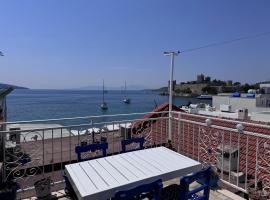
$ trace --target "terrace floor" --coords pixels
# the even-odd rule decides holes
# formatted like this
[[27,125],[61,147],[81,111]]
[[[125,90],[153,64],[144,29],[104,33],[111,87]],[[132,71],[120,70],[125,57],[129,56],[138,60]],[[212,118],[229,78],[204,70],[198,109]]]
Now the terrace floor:
[[[214,191],[211,190],[210,193],[210,200],[244,200],[243,198],[227,190],[221,189]],[[65,194],[64,190],[59,190],[58,192],[54,192],[52,193],[55,197],[56,195],[56,199],[61,200],[70,200],[70,198],[65,196]],[[164,186],[167,186],[173,184],[177,184],[179,183],[179,179],[173,179],[169,181],[166,181],[164,184]],[[33,197],[24,199],[22,200],[37,200],[37,198],[36,197]]]

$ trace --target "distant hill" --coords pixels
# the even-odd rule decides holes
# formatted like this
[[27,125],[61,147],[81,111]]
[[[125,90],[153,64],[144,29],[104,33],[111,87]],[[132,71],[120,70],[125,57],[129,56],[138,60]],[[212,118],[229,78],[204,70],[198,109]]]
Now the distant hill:
[[29,88],[18,86],[9,84],[1,83],[0,84],[0,89],[7,88],[11,87],[15,89],[29,89]]
[[168,87],[162,87],[158,89],[153,89],[153,91],[163,92],[167,92],[168,91]]
[[[142,90],[147,89],[147,87],[140,85],[127,85],[127,90]],[[77,88],[75,89],[86,90],[102,90],[102,85],[98,86],[99,85],[95,86],[88,86]],[[124,89],[124,85],[123,87],[119,86],[106,86],[105,84],[105,90],[122,90]]]

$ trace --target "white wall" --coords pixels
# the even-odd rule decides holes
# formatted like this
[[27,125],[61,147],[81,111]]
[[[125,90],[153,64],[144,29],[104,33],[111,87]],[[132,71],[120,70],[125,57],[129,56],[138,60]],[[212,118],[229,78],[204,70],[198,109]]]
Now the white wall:
[[212,105],[216,107],[219,111],[220,105],[221,104],[226,104],[231,105],[232,109],[232,111],[236,111],[238,109],[243,108],[247,108],[249,113],[255,112],[268,111],[266,110],[270,111],[270,108],[258,107],[256,107],[256,99],[254,98],[247,98],[224,96],[213,96]]

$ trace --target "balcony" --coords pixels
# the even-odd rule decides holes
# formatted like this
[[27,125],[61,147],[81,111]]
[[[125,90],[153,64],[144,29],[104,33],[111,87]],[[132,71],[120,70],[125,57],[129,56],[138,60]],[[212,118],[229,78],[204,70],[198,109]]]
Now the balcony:
[[[2,124],[7,127],[7,131],[1,131],[3,155],[2,181],[14,180],[21,186],[17,191],[17,199],[35,197],[34,183],[44,177],[50,177],[52,181],[51,190],[58,191],[58,195],[65,196],[63,191],[64,183],[61,173],[66,165],[77,162],[77,158],[74,151],[76,144],[97,143],[107,140],[109,147],[107,156],[118,154],[121,150],[121,140],[135,135],[145,136],[145,148],[150,148],[158,146],[166,146],[184,155],[200,162],[205,166],[210,165],[215,166],[219,174],[221,188],[216,191],[211,191],[210,199],[235,199],[237,193],[237,198],[246,197],[251,184],[267,193],[270,186],[270,134],[270,127],[266,125],[207,117],[179,112],[172,112],[170,119],[168,111],[160,112],[94,116],[60,119],[28,121]],[[179,179],[166,182],[166,184],[179,183]],[[168,130],[170,122],[172,125],[171,134]]]

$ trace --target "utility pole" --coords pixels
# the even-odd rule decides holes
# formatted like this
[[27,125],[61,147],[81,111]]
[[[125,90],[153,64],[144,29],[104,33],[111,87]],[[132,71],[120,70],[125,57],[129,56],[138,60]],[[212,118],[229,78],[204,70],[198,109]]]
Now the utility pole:
[[172,137],[172,93],[173,81],[174,65],[174,56],[176,56],[181,52],[179,51],[169,51],[171,52],[166,52],[162,53],[166,56],[170,56],[171,57],[170,74],[170,80],[169,97],[169,135],[168,140],[171,141]]

